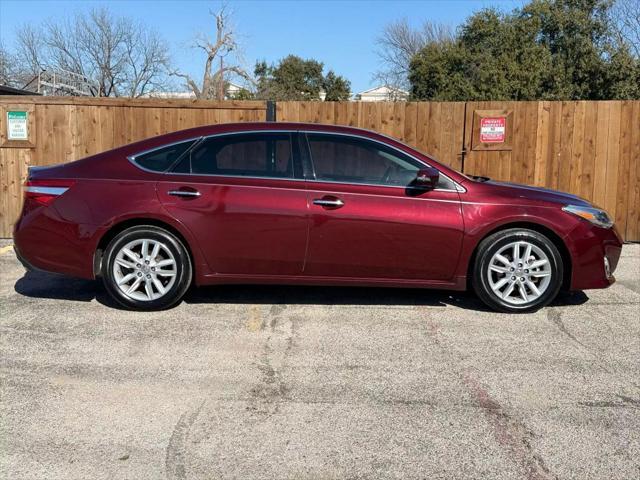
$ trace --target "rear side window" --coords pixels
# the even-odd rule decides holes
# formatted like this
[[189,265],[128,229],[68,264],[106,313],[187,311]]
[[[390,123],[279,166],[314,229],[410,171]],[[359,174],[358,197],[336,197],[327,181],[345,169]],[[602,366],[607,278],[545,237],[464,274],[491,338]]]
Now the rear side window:
[[[292,143],[289,133],[253,133],[249,134],[238,134],[208,138],[190,152],[190,171],[194,174],[290,178],[294,176]],[[182,161],[178,168],[183,169]]]
[[152,151],[134,156],[133,161],[140,166],[146,169],[157,172],[165,172],[192,146],[195,140],[191,140],[159,148]]

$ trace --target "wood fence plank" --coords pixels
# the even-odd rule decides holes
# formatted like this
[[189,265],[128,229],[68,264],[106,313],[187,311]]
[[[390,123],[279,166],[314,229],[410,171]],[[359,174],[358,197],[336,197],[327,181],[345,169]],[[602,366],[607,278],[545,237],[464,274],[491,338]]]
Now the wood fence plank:
[[429,132],[429,112],[431,103],[425,102],[421,102],[417,104],[416,125],[416,148],[420,151],[426,154],[429,154],[428,149],[428,140],[427,140]]
[[629,181],[626,206],[627,212],[626,232],[622,232],[626,239],[634,241],[640,241],[640,101],[634,101],[632,109],[631,121],[625,128],[630,131],[630,139],[629,158],[630,162],[629,173]]
[[511,176],[510,180],[517,183],[523,183],[526,177],[527,163],[526,155],[527,147],[526,131],[527,125],[527,108],[525,102],[514,104],[506,109],[513,109],[513,145],[511,161],[512,161],[511,170]]
[[580,190],[579,182],[583,159],[585,122],[586,110],[586,104],[582,101],[578,101],[575,105],[572,152],[571,160],[569,164],[569,183],[568,192],[575,194],[579,194]]
[[632,132],[629,127],[632,123],[633,105],[630,101],[625,101],[621,103],[621,112],[619,144],[619,157],[618,166],[619,170],[617,178],[616,196],[615,201],[615,222],[618,228],[622,232],[626,232],[627,220],[627,211],[628,191],[630,184],[629,178],[631,173],[631,163]]
[[606,101],[604,102],[599,102],[598,107],[596,124],[597,124],[595,143],[595,150],[593,182],[593,193],[591,197],[592,201],[597,205],[602,206],[605,204],[607,157],[607,153],[609,138],[609,127],[611,102]]
[[438,127],[441,123],[442,115],[442,102],[435,102],[431,104],[429,111],[428,126],[428,133],[427,152],[437,160],[439,160],[441,156],[441,149],[442,129]]
[[560,162],[562,143],[562,118],[563,106],[561,102],[553,102],[550,107],[550,117],[549,132],[550,138],[549,145],[550,149],[547,157],[550,165],[547,169],[547,179],[545,183],[545,187],[556,189],[558,188],[560,171]]
[[415,148],[416,148],[417,144],[417,102],[406,102],[403,123],[402,127],[403,131],[402,135],[403,141]]
[[334,108],[336,123],[338,125],[351,126],[355,127],[358,122],[358,104],[353,102],[337,102]]
[[535,169],[536,149],[538,122],[538,102],[526,102],[527,119],[526,120],[526,152],[524,156],[524,162],[523,181],[522,183],[531,185],[535,183]]
[[628,203],[629,213],[627,217],[627,240],[640,241],[640,102],[633,102],[633,121],[631,125],[632,138],[631,145],[631,157],[632,165],[631,172],[636,171],[634,176],[632,172],[633,185],[629,186],[629,198]]
[[597,123],[597,117],[599,102],[585,102],[585,112],[583,144],[583,154],[581,168],[578,175],[576,193],[582,197],[590,200],[593,193],[593,176],[596,153]]
[[549,155],[549,150],[550,138],[549,133],[550,111],[549,102],[538,102],[538,110],[536,130],[536,140],[533,184],[540,186],[545,185],[547,174],[547,167],[550,166]]
[[607,163],[605,181],[605,192],[604,207],[612,218],[616,218],[616,205],[619,165],[621,117],[621,102],[617,101],[612,101],[610,107],[609,130],[609,136],[607,152]]
[[456,114],[461,114],[456,110],[457,103],[446,103],[442,104],[441,117],[441,129],[443,133],[440,142],[440,157],[442,162],[454,168],[459,169],[459,165],[460,159],[459,155],[462,147],[462,132],[458,126],[462,118],[456,118]]
[[10,200],[9,185],[9,167],[10,157],[12,157],[18,149],[7,149],[9,148],[0,150],[0,204],[3,208],[0,208],[0,230],[3,235],[10,236],[10,224],[13,219],[11,218],[16,210],[16,208]]
[[562,132],[560,142],[558,184],[558,188],[564,191],[568,191],[570,187],[570,172],[573,155],[572,150],[573,144],[574,125],[576,102],[571,101],[562,102],[562,121],[561,126]]

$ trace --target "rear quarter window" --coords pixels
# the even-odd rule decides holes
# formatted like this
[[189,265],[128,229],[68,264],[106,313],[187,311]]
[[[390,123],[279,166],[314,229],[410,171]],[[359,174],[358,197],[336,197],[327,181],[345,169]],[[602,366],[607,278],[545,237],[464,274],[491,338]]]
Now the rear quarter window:
[[189,140],[164,147],[160,147],[151,151],[135,155],[132,158],[133,162],[145,169],[157,172],[165,172],[194,144],[196,140]]

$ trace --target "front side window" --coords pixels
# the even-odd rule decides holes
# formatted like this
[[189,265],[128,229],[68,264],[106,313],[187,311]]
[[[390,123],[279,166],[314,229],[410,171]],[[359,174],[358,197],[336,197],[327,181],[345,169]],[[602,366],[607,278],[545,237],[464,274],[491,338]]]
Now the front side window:
[[351,183],[378,184],[401,186],[408,186],[416,177],[417,171],[425,166],[418,162],[378,143],[359,138],[335,135],[313,134],[308,134],[307,137],[317,180]]
[[[307,138],[317,180],[335,182],[409,187],[415,179],[419,170],[427,166],[414,159],[380,143],[363,138],[338,135],[308,133]],[[437,188],[441,189],[456,190],[455,182],[440,174],[439,182]]]
[[173,144],[165,147],[161,147],[148,152],[133,156],[134,162],[145,169],[157,172],[165,172],[192,146],[195,140],[190,140],[184,142]]
[[[287,178],[294,177],[292,144],[289,133],[247,133],[213,137],[206,139],[192,150],[187,159],[178,166],[177,171],[189,171],[193,174],[243,176]],[[188,161],[189,165],[184,165]]]

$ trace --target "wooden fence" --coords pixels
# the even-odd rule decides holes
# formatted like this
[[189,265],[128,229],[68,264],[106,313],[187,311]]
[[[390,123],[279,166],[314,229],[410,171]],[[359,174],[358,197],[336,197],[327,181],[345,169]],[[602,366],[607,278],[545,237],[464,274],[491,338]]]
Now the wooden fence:
[[[355,102],[277,102],[275,120],[348,125],[375,130],[399,139],[466,173],[489,176],[496,179],[547,187],[575,193],[607,209],[627,241],[640,241],[640,101],[573,102],[403,102],[389,103]],[[69,161],[155,135],[200,125],[240,121],[266,121],[268,106],[266,102],[221,102],[178,100],[143,100],[34,97],[0,97],[0,237],[8,237],[21,207],[22,196],[21,187],[28,165],[45,165]],[[499,146],[478,141],[479,119],[484,116],[500,116],[507,119],[507,138]],[[6,141],[8,108],[29,111],[31,135],[28,142]]]
[[[591,102],[582,101],[554,102],[408,102],[386,103],[278,102],[277,107],[277,120],[349,125],[375,130],[399,139],[433,156],[440,161],[468,174],[483,175],[499,180],[541,186],[577,194],[606,209],[615,220],[619,230],[627,241],[640,241],[640,101],[613,101]],[[510,120],[506,128],[511,130],[507,144],[495,147],[478,142],[477,130],[478,116],[483,112],[495,116],[503,116]]]
[[[71,161],[136,141],[169,132],[204,125],[233,122],[266,120],[266,102],[224,102],[177,100],[159,100],[105,99],[66,97],[30,97],[0,96],[0,237],[10,237],[22,204],[22,184],[26,176],[28,166],[53,164]],[[18,142],[17,146],[7,147],[7,116],[5,112],[8,108],[29,111],[30,142]]]

